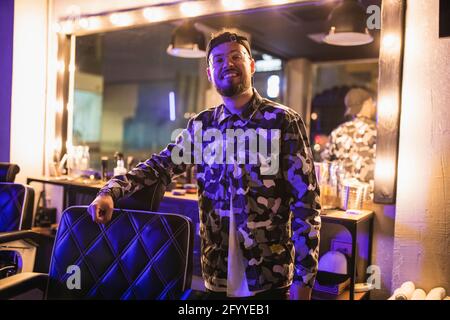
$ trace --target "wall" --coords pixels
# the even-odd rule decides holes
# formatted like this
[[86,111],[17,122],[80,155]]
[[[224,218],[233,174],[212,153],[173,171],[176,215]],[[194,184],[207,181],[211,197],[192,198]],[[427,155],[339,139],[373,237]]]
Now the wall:
[[404,64],[399,160],[393,272],[393,290],[404,281],[411,280],[426,291],[437,286],[443,286],[450,291],[450,175],[450,111],[449,107],[450,95],[450,38],[438,39],[438,0],[407,2]]
[[14,0],[5,0],[0,2],[0,74],[2,75],[0,78],[0,140],[0,162],[9,162],[10,158],[10,124],[11,102],[12,70],[13,39],[14,17]]
[[11,126],[10,137],[11,141],[10,158],[11,162],[18,163],[22,170],[15,179],[19,182],[25,182],[27,176],[38,175],[43,172],[43,160],[45,128],[46,73],[47,37],[47,0],[16,0],[14,11],[13,70],[11,104]]

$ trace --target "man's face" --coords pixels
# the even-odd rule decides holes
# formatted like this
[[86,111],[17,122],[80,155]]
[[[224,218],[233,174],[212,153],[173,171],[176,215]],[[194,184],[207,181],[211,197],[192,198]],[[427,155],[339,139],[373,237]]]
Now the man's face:
[[251,87],[251,78],[255,70],[255,64],[253,59],[249,55],[244,46],[235,42],[228,42],[216,46],[210,53],[207,71],[208,78],[213,84],[220,95],[228,97],[232,97],[240,94]]

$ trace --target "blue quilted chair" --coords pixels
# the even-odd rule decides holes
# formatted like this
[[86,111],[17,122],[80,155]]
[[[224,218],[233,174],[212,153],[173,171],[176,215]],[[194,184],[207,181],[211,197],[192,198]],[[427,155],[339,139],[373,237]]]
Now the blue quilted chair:
[[[32,225],[34,198],[34,190],[30,187],[25,185],[13,183],[0,183],[0,234],[5,232],[30,229]],[[22,269],[23,265],[21,258],[17,255],[15,251],[10,249],[11,246],[15,248],[16,244],[11,244],[8,246],[0,246],[0,279],[15,273],[20,269]]]
[[[9,299],[34,289],[41,289],[44,298],[51,299],[159,299],[180,299],[185,291],[190,288],[192,272],[193,238],[194,232],[191,220],[185,216],[144,211],[115,209],[111,222],[106,225],[97,224],[92,221],[86,206],[66,208],[60,223],[53,248],[49,273],[22,273],[0,280],[0,299]],[[25,238],[34,236],[30,230],[28,234],[16,235],[0,235],[0,245],[3,241],[2,236],[8,241],[18,237]]]
[[30,229],[32,225],[34,198],[34,192],[33,188],[22,184],[12,183],[0,183],[0,232],[14,231],[19,230]]

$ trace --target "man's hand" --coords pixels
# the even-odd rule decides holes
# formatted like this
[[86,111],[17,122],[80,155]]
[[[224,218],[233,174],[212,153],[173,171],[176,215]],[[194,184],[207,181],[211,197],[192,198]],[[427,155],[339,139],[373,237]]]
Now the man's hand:
[[109,195],[99,195],[93,201],[88,208],[88,212],[89,212],[94,222],[105,224],[111,220],[113,211],[114,203],[112,197]]
[[291,285],[290,292],[290,300],[310,300],[311,298],[312,289],[308,287],[301,286],[298,284],[294,283]]

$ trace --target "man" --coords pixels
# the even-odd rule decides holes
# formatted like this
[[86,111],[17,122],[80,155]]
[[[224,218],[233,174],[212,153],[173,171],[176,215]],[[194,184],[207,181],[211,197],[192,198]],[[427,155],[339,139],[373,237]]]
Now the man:
[[371,94],[367,90],[360,88],[353,88],[346,94],[344,102],[347,108],[346,115],[350,115],[353,119],[340,125],[330,133],[329,141],[321,155],[322,159],[330,161],[338,161],[342,167],[345,178],[354,178],[360,181],[369,183],[373,182],[374,176],[376,141],[377,135],[375,117],[376,119],[376,106]]
[[[279,299],[288,299],[291,282],[296,281],[295,290],[291,290],[294,298],[309,299],[317,270],[319,242],[320,218],[319,190],[317,185],[311,151],[303,122],[300,116],[292,110],[261,97],[252,86],[252,76],[255,71],[255,65],[248,42],[245,37],[224,30],[212,38],[208,46],[207,58],[208,62],[207,76],[223,99],[223,104],[203,111],[189,121],[187,131],[160,153],[141,163],[126,175],[114,177],[100,192],[89,208],[94,220],[100,223],[107,223],[111,218],[114,201],[127,194],[161,181],[167,185],[173,176],[185,172],[186,162],[179,159],[189,159],[197,164],[197,174],[200,214],[200,232],[202,247],[201,265],[204,281],[211,298],[244,297]],[[206,132],[213,132],[229,136],[230,130],[247,134],[257,132],[257,139],[265,138],[256,153],[251,147],[233,152],[232,157],[227,151],[225,162],[221,151],[229,143],[221,144],[214,141],[219,148],[201,161],[197,161],[210,146],[205,147]],[[273,146],[275,151],[268,160],[263,153],[263,144],[268,142]],[[244,163],[237,161],[235,156],[243,154],[257,162]],[[199,134],[205,138],[198,142],[199,127],[205,130]],[[238,141],[243,135],[236,134]]]

